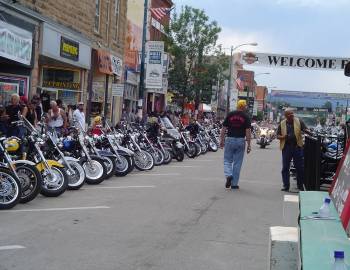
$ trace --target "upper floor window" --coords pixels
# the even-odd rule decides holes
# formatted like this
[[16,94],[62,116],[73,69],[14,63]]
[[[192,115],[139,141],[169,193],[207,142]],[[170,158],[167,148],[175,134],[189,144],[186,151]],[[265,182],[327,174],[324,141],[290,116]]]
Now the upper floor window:
[[99,33],[100,31],[100,21],[101,5],[100,0],[95,0],[95,17],[94,28],[95,32]]
[[117,40],[118,40],[119,30],[119,26],[120,4],[120,0],[115,0],[115,19],[116,17],[115,25],[116,29],[115,27],[115,34],[114,39]]

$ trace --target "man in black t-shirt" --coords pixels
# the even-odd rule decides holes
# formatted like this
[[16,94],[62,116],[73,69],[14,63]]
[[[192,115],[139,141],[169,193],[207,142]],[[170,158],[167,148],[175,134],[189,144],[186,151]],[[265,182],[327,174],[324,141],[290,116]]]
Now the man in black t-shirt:
[[[221,148],[225,147],[224,154],[224,172],[226,179],[226,188],[239,189],[238,183],[242,164],[244,156],[245,146],[245,141],[247,141],[247,154],[249,154],[251,150],[251,120],[246,111],[245,113],[247,105],[245,100],[240,100],[237,105],[237,110],[229,113],[223,123],[223,127],[221,131],[221,140],[220,144]],[[226,131],[227,133],[226,140],[225,137]]]

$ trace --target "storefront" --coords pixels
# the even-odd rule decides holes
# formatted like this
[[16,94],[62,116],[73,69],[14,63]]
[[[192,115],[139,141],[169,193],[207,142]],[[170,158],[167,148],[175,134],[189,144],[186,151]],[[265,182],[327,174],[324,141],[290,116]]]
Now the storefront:
[[107,51],[103,50],[94,50],[93,53],[94,61],[91,100],[91,106],[90,117],[92,118],[96,116],[103,116],[114,124],[120,119],[122,108],[122,100],[124,92],[124,84],[122,84],[122,77],[123,71],[121,58],[111,54]]
[[86,100],[87,81],[88,71],[91,66],[91,51],[90,42],[81,35],[63,27],[46,23],[42,23],[42,32],[41,49],[39,61],[40,77],[40,93],[46,101],[44,110],[47,110],[50,100],[55,100],[60,99],[65,107],[72,106],[74,107],[79,101]]
[[128,70],[126,73],[126,78],[124,94],[124,101],[123,105],[124,109],[131,109],[131,111],[137,111],[138,91],[138,78],[137,74],[133,72]]
[[33,65],[34,54],[33,45],[33,40],[35,29],[35,22],[32,23],[8,14],[4,13],[2,15],[4,20],[0,20],[0,105],[5,106],[9,103],[10,96],[15,93],[21,96],[28,96],[30,87],[30,78]]

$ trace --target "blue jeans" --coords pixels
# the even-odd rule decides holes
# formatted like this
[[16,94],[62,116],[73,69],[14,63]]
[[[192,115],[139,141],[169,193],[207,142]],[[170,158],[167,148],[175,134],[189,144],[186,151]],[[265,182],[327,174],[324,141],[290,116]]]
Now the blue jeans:
[[282,176],[283,184],[284,188],[289,189],[290,187],[290,164],[292,159],[297,172],[297,185],[298,189],[303,190],[304,174],[304,167],[303,148],[297,146],[286,144],[283,149],[282,152],[282,162],[283,160]]
[[237,186],[239,181],[240,174],[241,168],[243,162],[245,147],[245,138],[226,137],[225,141],[224,156],[224,173],[226,177],[232,177],[231,184],[231,186]]

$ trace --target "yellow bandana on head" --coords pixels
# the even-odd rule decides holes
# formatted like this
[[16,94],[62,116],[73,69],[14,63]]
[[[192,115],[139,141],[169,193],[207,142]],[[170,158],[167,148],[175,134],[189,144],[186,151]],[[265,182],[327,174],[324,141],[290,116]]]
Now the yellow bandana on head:
[[244,109],[247,105],[246,101],[244,100],[239,100],[237,104],[237,109]]

